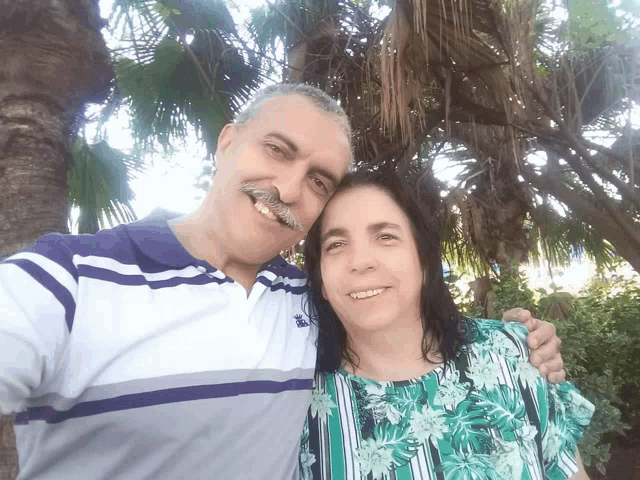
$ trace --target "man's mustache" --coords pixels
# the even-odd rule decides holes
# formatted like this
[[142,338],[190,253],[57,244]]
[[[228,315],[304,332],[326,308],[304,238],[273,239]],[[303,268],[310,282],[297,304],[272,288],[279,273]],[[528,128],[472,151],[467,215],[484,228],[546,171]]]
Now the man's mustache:
[[290,228],[300,231],[304,231],[300,222],[287,206],[282,203],[276,194],[271,193],[254,184],[247,182],[243,182],[240,186],[241,191],[251,196],[262,203],[284,224]]

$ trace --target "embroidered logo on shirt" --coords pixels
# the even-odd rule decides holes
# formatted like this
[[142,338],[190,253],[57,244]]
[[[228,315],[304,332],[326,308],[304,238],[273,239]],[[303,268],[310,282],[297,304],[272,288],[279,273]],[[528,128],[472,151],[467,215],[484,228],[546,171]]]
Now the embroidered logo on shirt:
[[304,320],[302,315],[301,314],[297,314],[293,316],[296,321],[296,324],[298,328],[308,327],[309,325],[309,323],[305,320]]

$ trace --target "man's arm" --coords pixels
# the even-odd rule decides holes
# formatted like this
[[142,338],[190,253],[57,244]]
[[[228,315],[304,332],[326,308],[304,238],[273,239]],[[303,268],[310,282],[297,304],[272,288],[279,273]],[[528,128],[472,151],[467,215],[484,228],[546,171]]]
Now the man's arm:
[[524,324],[527,328],[529,332],[527,339],[528,344],[531,350],[530,357],[530,363],[539,371],[542,376],[546,376],[549,381],[553,383],[559,383],[565,380],[564,364],[561,354],[561,340],[556,334],[555,326],[551,323],[534,318],[528,310],[520,308],[514,308],[504,313],[503,318],[506,321],[516,321]]
[[590,480],[586,472],[582,461],[580,456],[579,451],[576,451],[576,462],[578,466],[578,472],[573,476],[571,480]]
[[34,250],[40,249],[43,253],[23,252],[0,262],[0,414],[12,414],[25,410],[28,398],[37,395],[39,389],[53,378],[59,361],[65,349],[75,306],[77,282],[72,274],[64,267],[44,254],[51,255],[64,264],[64,256],[55,251],[55,245],[43,243],[35,245]]

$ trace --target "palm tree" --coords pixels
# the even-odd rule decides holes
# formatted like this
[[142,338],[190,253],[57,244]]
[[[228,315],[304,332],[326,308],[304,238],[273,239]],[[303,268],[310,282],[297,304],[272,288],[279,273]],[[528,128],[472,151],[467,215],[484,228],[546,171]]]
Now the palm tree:
[[69,209],[67,190],[67,167],[72,137],[82,119],[85,103],[90,102],[102,102],[110,90],[114,76],[108,51],[100,31],[104,24],[98,12],[97,0],[52,1],[25,1],[3,0],[0,4],[2,24],[0,31],[0,198],[0,259],[6,257],[30,244],[45,233],[53,231],[66,232]]
[[[449,232],[467,233],[457,243],[471,245],[485,262],[508,265],[522,260],[541,238],[543,251],[560,253],[551,243],[577,239],[567,232],[582,232],[589,238],[578,241],[606,260],[609,250],[605,240],[640,272],[639,196],[633,149],[625,148],[623,154],[588,141],[584,135],[595,125],[606,123],[639,99],[637,53],[620,44],[611,44],[611,32],[580,38],[584,29],[576,20],[597,17],[591,14],[559,24],[544,15],[544,5],[534,1],[496,2],[485,0],[398,0],[390,14],[381,19],[372,14],[372,2],[324,1],[279,1],[253,15],[253,28],[259,47],[275,54],[273,36],[277,36],[288,49],[289,77],[317,84],[340,100],[353,121],[357,156],[361,163],[398,168],[404,172],[417,171],[432,153],[423,149],[427,141],[436,149],[447,143],[463,146],[470,154],[467,173],[446,204],[457,206],[459,220],[468,223]],[[549,201],[538,202],[537,197],[557,199],[570,212],[572,222],[563,221]],[[530,162],[530,154],[542,150],[551,158],[543,171]],[[638,142],[629,130],[618,146]],[[555,232],[564,237],[551,240],[540,232]],[[565,224],[550,228],[543,223],[551,220]],[[627,25],[637,26],[636,20],[625,16]],[[591,43],[582,49],[580,41]]]
[[[32,243],[45,232],[67,232],[69,208],[67,176],[72,137],[83,117],[86,102],[102,102],[110,90],[114,75],[108,51],[100,31],[104,24],[98,12],[97,2],[93,0],[57,1],[27,1],[1,0],[0,5],[1,18],[0,40],[0,260]],[[13,479],[17,474],[17,455],[15,450],[12,425],[10,417],[0,417],[0,479]]]

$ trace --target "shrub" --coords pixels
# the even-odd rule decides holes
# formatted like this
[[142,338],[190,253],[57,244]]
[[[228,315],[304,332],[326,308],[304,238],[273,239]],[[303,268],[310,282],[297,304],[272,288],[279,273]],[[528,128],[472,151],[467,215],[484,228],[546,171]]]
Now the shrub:
[[515,307],[520,307],[529,310],[536,316],[538,309],[534,297],[534,292],[527,286],[524,274],[510,273],[505,272],[501,274],[499,280],[494,284],[493,289],[496,295],[493,304],[493,317],[501,319],[505,311]]

